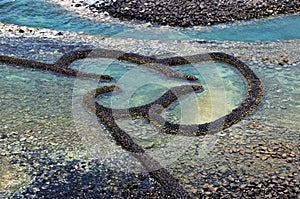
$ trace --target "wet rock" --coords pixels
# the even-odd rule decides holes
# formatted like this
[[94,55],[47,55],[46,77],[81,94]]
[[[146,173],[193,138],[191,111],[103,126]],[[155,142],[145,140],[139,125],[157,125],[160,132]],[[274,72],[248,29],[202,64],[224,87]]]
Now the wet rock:
[[261,158],[260,156],[261,160],[265,161],[266,160],[270,157],[268,156],[264,155],[266,156],[261,156]]
[[118,0],[116,1],[105,1],[100,3],[96,2],[88,3],[91,10],[102,13],[106,11],[112,16],[124,20],[139,20],[158,24],[176,26],[182,26],[184,27],[196,25],[211,25],[217,23],[228,22],[237,20],[241,20],[253,18],[261,18],[267,16],[283,13],[292,12],[297,12],[300,6],[296,0],[293,0],[287,3],[285,0],[278,0],[275,5],[272,0],[262,1],[258,1],[255,3],[243,0],[239,1],[205,0],[200,2],[198,1],[181,1],[177,0],[171,1],[164,1],[142,0],[136,1]]
[[243,61],[248,61],[250,58],[246,56],[242,56],[240,59]]
[[287,158],[287,154],[285,153],[284,153],[280,156],[284,159],[286,159]]
[[249,122],[249,128],[259,128],[263,126],[259,123],[255,122],[251,122],[250,124]]
[[252,154],[253,152],[254,151],[250,149],[246,149],[245,152],[249,154]]
[[288,58],[287,56],[280,56],[282,57],[278,60],[278,64],[282,66],[287,65],[285,64],[291,65],[291,63]]
[[0,139],[6,139],[8,137],[7,134],[1,134]]

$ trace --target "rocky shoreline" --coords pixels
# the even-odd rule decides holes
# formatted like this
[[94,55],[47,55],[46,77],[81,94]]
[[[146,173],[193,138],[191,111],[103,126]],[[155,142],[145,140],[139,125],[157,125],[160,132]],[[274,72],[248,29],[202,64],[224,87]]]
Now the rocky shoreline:
[[[46,126],[39,123],[42,118],[36,118],[32,126],[27,126],[26,130],[16,129],[15,121],[26,122],[27,118],[2,119],[3,124],[7,126],[1,136],[0,142],[2,147],[0,152],[5,163],[9,163],[10,169],[6,170],[8,179],[12,179],[11,175],[22,176],[15,183],[18,189],[12,192],[0,193],[0,198],[16,198],[25,197],[40,198],[48,196],[55,198],[62,198],[67,195],[72,198],[80,197],[93,198],[100,197],[163,198],[168,197],[162,187],[146,174],[138,175],[107,169],[101,160],[92,160],[86,155],[66,155],[80,152],[85,154],[87,150],[83,144],[80,136],[76,133],[76,129],[70,128],[63,121],[73,121],[71,112],[67,118],[65,112],[71,108],[71,93],[60,92],[60,84],[72,86],[72,82],[62,83],[68,79],[61,78],[59,85],[53,85],[44,92],[53,93],[47,97],[52,104],[61,99],[63,107],[58,106],[59,111],[63,110],[64,115],[53,121],[56,125],[51,125],[50,118],[42,119],[49,122]],[[292,140],[297,141],[299,137],[295,131],[267,125],[264,121],[249,117],[236,126],[223,132],[221,137],[220,146],[215,146],[213,154],[219,154],[220,160],[214,159],[215,164],[211,163],[202,167],[197,164],[188,164],[185,159],[179,161],[178,168],[172,168],[179,173],[176,179],[182,179],[188,192],[195,196],[201,195],[205,198],[229,198],[278,197],[299,198],[300,194],[299,185],[299,175],[295,169],[299,168],[299,144],[291,144]],[[268,68],[273,65],[272,74],[279,70],[290,70],[298,66],[288,65],[280,66],[278,62],[268,63],[285,52],[292,64],[299,63],[299,52],[297,48],[300,41],[260,43],[225,42],[171,41],[164,42],[127,39],[106,38],[97,41],[92,38],[85,43],[81,43],[87,38],[82,35],[72,38],[66,33],[53,37],[46,38],[48,34],[35,34],[30,38],[22,37],[23,33],[17,33],[7,32],[15,37],[1,38],[1,54],[14,54],[22,57],[30,52],[37,55],[42,59],[51,57],[52,53],[59,55],[77,49],[90,48],[94,45],[103,46],[109,46],[113,49],[123,49],[131,52],[150,53],[159,57],[170,56],[164,52],[190,55],[204,49],[208,51],[225,50],[229,53],[238,56],[249,63],[253,67]],[[282,144],[264,142],[268,140],[274,140],[273,131],[278,132],[285,132],[290,137]],[[250,169],[256,165],[266,172],[265,176],[253,174]],[[248,148],[237,142],[242,139],[237,136],[251,136],[251,140],[245,140]],[[121,161],[117,153],[112,162],[119,162],[122,166],[127,158]],[[229,164],[232,168],[226,170],[221,167],[213,168],[213,165],[222,165]],[[2,101],[6,102],[10,101],[14,102],[10,96],[3,95]],[[244,168],[247,172],[239,173],[234,165]],[[37,97],[39,87],[32,91],[33,98]],[[190,150],[186,158],[192,157],[193,150]],[[52,109],[55,105],[51,107],[48,101],[46,106]],[[61,40],[70,40],[65,45]],[[64,147],[69,147],[74,146],[66,151]],[[21,98],[25,105],[26,99]],[[275,154],[268,152],[276,150]],[[41,96],[48,96],[42,92]],[[192,178],[198,179],[192,182]],[[57,95],[59,91],[62,95]],[[146,127],[146,132],[150,131]],[[268,164],[273,168],[268,168]]]
[[[109,160],[95,159],[87,155],[89,149],[83,142],[73,122],[74,118],[70,110],[72,106],[72,93],[68,89],[74,86],[71,80],[57,76],[53,80],[45,78],[40,80],[17,80],[23,76],[13,72],[23,69],[12,70],[9,66],[12,75],[0,77],[5,82],[14,82],[5,78],[15,78],[18,84],[6,84],[3,88],[0,101],[12,110],[3,109],[3,114],[1,119],[3,130],[0,135],[0,164],[5,166],[2,170],[7,178],[4,178],[6,192],[0,189],[0,198],[41,198],[45,197],[58,198],[97,198],[101,197],[132,198],[169,198],[162,186],[144,173],[124,172],[106,165],[117,164],[119,169],[125,167],[126,162],[131,162],[135,166],[134,161],[118,153]],[[188,192],[195,196],[203,195],[203,198],[300,198],[299,181],[300,157],[299,130],[276,125],[254,114],[237,125],[221,133],[219,142],[209,154],[213,159],[204,162],[188,163],[189,158],[193,159],[194,151],[201,151],[201,141],[197,141],[187,153],[170,171],[178,173],[175,177],[180,180]],[[103,47],[159,57],[169,57],[173,55],[191,55],[201,51],[209,52],[218,51],[225,51],[248,63],[255,70],[266,70],[275,75],[280,75],[280,71],[290,71],[299,66],[300,58],[299,46],[300,40],[271,42],[237,42],[199,41],[195,40],[187,41],[157,41],[98,37],[81,34],[43,29],[36,29],[4,24],[0,24],[0,48],[1,54],[5,55],[28,58],[52,62],[65,53],[75,50],[81,50],[93,47]],[[274,90],[267,90],[275,98],[280,95],[284,96],[285,90],[280,86],[269,85]],[[268,111],[276,109],[276,103],[267,96],[264,100],[264,109]],[[29,103],[37,99],[42,99],[39,108],[35,110]],[[283,141],[274,136],[274,131],[284,135],[288,138],[282,137]],[[286,106],[284,100],[279,99],[281,106]],[[149,127],[144,127],[143,131],[150,133]],[[38,85],[25,86],[36,81]],[[40,112],[45,113],[46,110],[46,115],[40,117]],[[37,70],[31,74],[41,74]],[[270,109],[266,106],[270,101]],[[284,110],[280,116],[284,118]],[[290,104],[290,98],[286,103]],[[292,82],[297,80],[288,79]],[[258,174],[263,171],[264,175]]]
[[[254,65],[259,62],[271,64],[275,69],[279,67],[282,69],[300,62],[299,50],[297,48],[300,44],[300,40],[269,42],[250,42],[218,41],[188,40],[182,40],[166,41],[162,42],[158,40],[145,40],[129,38],[125,39],[121,38],[114,38],[84,34],[66,31],[59,31],[47,29],[29,28],[24,26],[20,26],[12,24],[5,24],[0,22],[0,37],[10,39],[19,38],[30,38],[50,40],[54,39],[63,42],[88,43],[95,48],[104,47],[108,49],[121,50],[128,52],[128,48],[133,53],[140,53],[144,55],[152,56],[154,55],[161,56],[162,52],[158,48],[163,48],[172,53],[182,56],[197,54],[201,48],[205,52],[213,52],[226,50],[229,54],[239,58],[243,61],[251,61]],[[151,53],[149,55],[149,49],[151,49]],[[145,46],[142,49],[141,46]]]
[[263,0],[254,0],[248,1],[244,0],[234,1],[212,0],[197,1],[195,0],[186,1],[176,0],[172,1],[158,0],[104,0],[100,1],[90,0],[69,0],[71,6],[78,8],[81,7],[85,7],[89,9],[94,13],[99,13],[102,18],[109,16],[123,20],[136,20],[146,22],[154,24],[187,27],[198,25],[209,25],[240,20],[259,18],[281,14],[296,13],[300,11],[300,2],[297,0]]

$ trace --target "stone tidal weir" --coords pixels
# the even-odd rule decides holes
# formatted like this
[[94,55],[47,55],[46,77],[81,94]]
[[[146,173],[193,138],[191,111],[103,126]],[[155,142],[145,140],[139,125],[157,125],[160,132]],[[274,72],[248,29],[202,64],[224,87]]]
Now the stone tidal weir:
[[[194,83],[171,88],[160,97],[152,102],[141,106],[119,109],[110,108],[100,104],[96,100],[103,94],[120,90],[116,85],[105,86],[92,90],[85,94],[82,101],[88,111],[96,115],[110,132],[114,139],[124,149],[132,154],[146,169],[153,178],[163,186],[170,196],[177,198],[189,198],[191,197],[184,189],[176,179],[140,146],[131,138],[129,134],[117,125],[116,120],[125,117],[143,117],[163,132],[176,135],[193,136],[201,136],[218,132],[231,126],[237,123],[254,111],[259,104],[263,95],[263,90],[261,81],[256,75],[245,63],[230,55],[220,52],[159,59],[153,57],[147,56],[115,50],[99,49],[81,50],[75,51],[64,54],[59,60],[52,64],[8,56],[0,55],[0,62],[7,64],[39,69],[80,78],[89,78],[110,81],[115,78],[111,76],[83,72],[69,67],[76,60],[88,58],[109,58],[126,61],[151,68],[171,78],[177,78],[193,82]],[[197,77],[190,75],[181,74],[172,69],[172,66],[191,64],[204,61],[215,61],[224,62],[229,64],[240,72],[247,82],[247,94],[239,106],[226,115],[214,121],[202,124],[191,124],[191,125],[175,123],[168,121],[159,114],[174,102],[180,97],[193,92],[203,92],[203,87],[199,84]]]

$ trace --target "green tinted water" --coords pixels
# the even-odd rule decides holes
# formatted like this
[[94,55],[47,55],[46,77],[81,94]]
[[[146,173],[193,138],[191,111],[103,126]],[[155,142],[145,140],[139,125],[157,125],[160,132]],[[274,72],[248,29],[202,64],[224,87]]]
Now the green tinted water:
[[52,4],[48,1],[44,0],[2,0],[0,3],[0,22],[39,28],[47,28],[57,30],[66,30],[78,32],[83,32],[87,34],[113,36],[126,38],[167,40],[188,39],[221,40],[244,41],[269,41],[284,40],[299,39],[300,25],[300,14],[295,15],[281,16],[268,19],[246,21],[227,24],[223,24],[210,27],[203,27],[189,28],[185,29],[168,27],[164,28],[156,27],[136,27],[129,24],[124,24],[104,22],[97,22],[79,17],[66,11],[60,7]]
[[[293,66],[285,66],[279,70],[265,66],[259,67],[249,62],[250,66],[262,80],[264,87],[264,97],[260,106],[253,114],[224,132],[212,136],[195,138],[180,136],[167,135],[160,132],[146,121],[139,119],[118,121],[121,127],[127,131],[139,144],[148,149],[149,153],[161,162],[163,166],[170,166],[172,171],[183,183],[187,183],[185,178],[190,179],[200,186],[201,178],[187,174],[201,173],[203,164],[209,168],[238,168],[243,167],[247,172],[256,174],[288,169],[289,172],[297,169],[297,164],[288,164],[283,160],[270,158],[266,161],[262,161],[255,156],[234,154],[227,152],[235,147],[243,148],[251,145],[256,146],[262,141],[274,143],[279,142],[285,142],[295,147],[299,144],[299,134],[300,106],[299,102],[300,68],[299,62]],[[0,129],[2,134],[17,134],[13,141],[2,145],[1,154],[14,151],[10,154],[26,153],[32,150],[40,150],[52,156],[57,155],[72,159],[81,158],[87,151],[100,159],[113,157],[119,160],[124,154],[117,153],[116,147],[108,132],[92,117],[88,117],[78,110],[78,106],[83,109],[81,101],[82,95],[91,89],[104,85],[107,83],[84,79],[73,78],[37,70],[28,69],[0,64]],[[142,29],[131,26],[107,23],[97,23],[76,17],[45,1],[19,0],[13,1],[5,0],[0,2],[0,21],[10,23],[63,30],[81,31],[91,34],[101,34],[147,39],[174,39],[187,38],[250,41],[264,40],[273,41],[280,39],[299,39],[299,15],[293,15],[263,20],[259,20],[209,27],[202,30],[169,28],[163,29],[153,27]],[[230,66],[216,62],[205,62],[198,64],[174,67],[177,71],[198,76],[200,84],[204,86],[204,92],[184,96],[161,114],[171,121],[187,124],[211,121],[229,112],[240,103],[244,96],[246,87],[243,78],[234,70]],[[152,70],[129,63],[108,59],[88,59],[75,62],[72,66],[84,71],[102,73],[114,76],[117,84],[122,91],[112,95],[105,95],[100,102],[108,106],[120,108],[142,105],[156,99],[169,88],[174,86],[193,83],[169,78]],[[123,169],[132,172],[134,168],[122,166],[117,169]],[[256,128],[249,127],[253,121],[261,126]],[[28,139],[25,145],[20,145],[19,140]],[[31,57],[25,49],[23,57]],[[188,164],[194,164],[193,169],[189,170]],[[181,166],[180,171],[176,170],[177,166]],[[39,54],[33,58],[39,60]]]

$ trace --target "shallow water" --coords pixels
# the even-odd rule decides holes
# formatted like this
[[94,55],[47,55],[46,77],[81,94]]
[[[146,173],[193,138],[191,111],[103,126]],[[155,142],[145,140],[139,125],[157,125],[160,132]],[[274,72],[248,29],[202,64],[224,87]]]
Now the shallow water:
[[[264,88],[265,92],[264,97],[261,108],[262,113],[261,111],[254,115],[262,118],[266,122],[270,124],[276,125],[282,125],[292,129],[296,130],[300,128],[300,123],[298,122],[300,118],[300,105],[299,103],[300,91],[299,87],[300,83],[300,64],[297,64],[296,66],[278,71],[274,69],[259,69],[257,72],[264,83]],[[265,117],[266,114],[269,117]]]
[[96,23],[90,20],[84,19],[77,17],[72,14],[67,12],[60,7],[49,2],[45,0],[37,0],[39,1],[31,0],[5,0],[0,2],[0,21],[5,23],[9,23],[31,27],[40,28],[47,28],[57,30],[66,30],[80,32],[84,32],[88,34],[113,35],[130,28],[122,25],[115,24],[112,26],[108,23]]
[[[110,168],[128,173],[145,173],[143,169],[130,154],[119,147],[101,124],[100,126],[95,118],[84,111],[81,100],[83,95],[89,90],[108,83],[85,79],[73,78],[42,71],[0,64],[1,101],[0,106],[1,133],[8,136],[10,142],[3,142],[0,153],[5,154],[8,159],[1,160],[7,163],[18,161],[31,162],[27,159],[19,159],[13,155],[21,153],[26,158],[32,157],[31,153],[37,150],[40,156],[50,158],[63,157],[70,160],[77,159],[83,160],[91,156],[102,161]],[[278,70],[267,65],[259,67],[249,61],[249,66],[263,81],[265,95],[261,104],[255,112],[237,124],[223,132],[213,135],[201,137],[190,137],[169,135],[159,131],[146,120],[141,118],[118,120],[118,124],[131,135],[136,142],[142,146],[178,179],[187,190],[198,190],[205,181],[199,175],[207,169],[211,171],[228,170],[242,174],[253,175],[257,178],[267,173],[278,172],[292,172],[298,169],[297,163],[286,166],[285,160],[270,158],[263,162],[253,154],[244,155],[232,154],[230,150],[242,150],[248,147],[254,147],[263,141],[272,144],[287,143],[293,147],[297,147],[299,139],[299,90],[299,71],[300,65],[288,66]],[[211,121],[229,112],[233,108],[238,106],[245,94],[246,87],[244,80],[237,71],[228,65],[215,62],[202,62],[204,63],[174,67],[178,72],[196,75],[200,79],[199,83],[204,86],[204,92],[184,96],[176,103],[162,113],[165,118],[186,124]],[[163,75],[150,69],[125,62],[111,59],[86,59],[74,62],[72,66],[83,71],[103,73],[116,77],[116,82],[111,82],[118,85],[123,90],[113,95],[104,97],[102,103],[108,106],[123,107],[140,105],[155,99],[169,88],[177,85],[188,84],[192,82],[167,78]],[[47,62],[54,62],[62,52],[54,52],[51,47],[42,54],[37,53],[34,59],[42,61],[48,56]],[[19,176],[25,176],[24,180],[9,188],[3,189],[16,191],[22,185],[26,187],[28,182],[28,172],[22,172]],[[17,55],[23,57],[32,57],[31,51],[25,50],[28,45],[24,45]],[[36,171],[35,164],[25,163],[32,171]],[[248,126],[254,122],[260,126],[253,129]],[[36,48],[45,44],[37,42]]]
[[218,62],[206,62],[189,65],[178,66],[173,68],[181,73],[193,75],[199,77],[199,82],[191,82],[167,78],[163,75],[142,66],[121,61],[115,61],[111,59],[87,59],[83,61],[78,61],[72,64],[73,67],[86,72],[110,75],[115,76],[117,84],[122,90],[113,95],[107,95],[101,98],[101,103],[109,107],[118,108],[125,108],[142,105],[153,101],[161,96],[168,89],[175,86],[187,84],[199,84],[203,86],[204,91],[200,93],[190,95],[171,107],[172,111],[169,113],[167,118],[182,123],[203,123],[211,121],[225,115],[238,106],[245,95],[246,86],[243,78],[234,68],[227,64]]
[[[118,124],[132,136],[135,141],[172,173],[188,191],[201,189],[202,185],[210,181],[214,184],[220,180],[203,178],[202,174],[209,171],[239,174],[248,182],[249,176],[261,178],[267,174],[276,172],[280,174],[299,172],[300,108],[299,99],[300,63],[280,67],[265,63],[255,63],[248,61],[247,63],[263,82],[264,96],[260,105],[256,111],[237,124],[217,134],[200,137],[190,137],[169,135],[161,132],[146,120],[142,118],[118,120]],[[0,179],[14,179],[18,176],[26,176],[20,182],[11,180],[11,185],[3,186],[0,182],[0,192],[9,190],[16,191],[21,187],[28,185],[31,174],[40,170],[38,160],[50,159],[85,160],[92,157],[101,160],[110,168],[128,173],[146,173],[133,156],[119,147],[110,135],[92,114],[88,114],[84,109],[81,101],[82,95],[89,90],[108,83],[70,77],[47,72],[0,64],[0,136],[1,171],[6,170],[13,171],[2,178],[0,171]],[[63,12],[60,8],[43,1],[35,1],[36,9],[32,9],[25,3],[32,3],[31,0],[22,0],[0,2],[0,21],[25,25],[77,31],[86,31],[86,33],[114,35],[120,37],[173,39],[186,38],[253,41],[260,40],[293,39],[299,37],[299,26],[290,24],[299,24],[299,14],[266,20],[260,20],[210,27],[203,31],[176,29],[163,29],[151,28],[145,31],[138,28],[133,34],[125,31],[136,29],[132,26],[116,24],[96,24],[89,21]],[[239,104],[245,95],[246,85],[239,73],[227,64],[216,62],[205,62],[196,64],[172,67],[178,72],[199,76],[199,82],[205,91],[184,96],[161,114],[169,120],[186,124],[201,123],[213,120],[229,112]],[[109,59],[87,59],[74,62],[72,66],[83,71],[101,73],[114,76],[117,81],[111,83],[117,84],[123,90],[112,95],[106,95],[98,101],[107,106],[121,108],[141,105],[156,99],[170,87],[186,84],[194,84],[192,82],[168,78],[158,72],[131,63]],[[17,40],[1,38],[1,54],[11,55],[43,61],[54,62],[62,54],[71,50],[91,47],[86,44],[64,43],[22,38]],[[278,145],[289,145],[292,151],[297,155],[291,163],[284,158],[269,157],[262,159],[256,148],[262,145],[272,150]],[[287,25],[290,31],[279,30],[276,24]],[[44,17],[45,9],[49,14],[54,18]],[[21,164],[26,169],[18,169]],[[17,12],[21,8],[25,10]],[[164,54],[164,48],[160,51]]]
[[295,15],[281,16],[268,19],[252,20],[245,22],[239,22],[228,24],[224,24],[200,28],[176,28],[144,27],[138,28],[129,24],[125,24],[102,22],[96,22],[76,16],[64,10],[60,7],[52,4],[44,0],[4,0],[0,2],[0,22],[9,23],[39,28],[47,28],[57,30],[66,30],[78,32],[83,32],[87,34],[113,36],[126,38],[147,39],[172,40],[177,39],[193,39],[216,40],[245,41],[269,41],[284,40],[299,39],[300,25],[300,14]]

